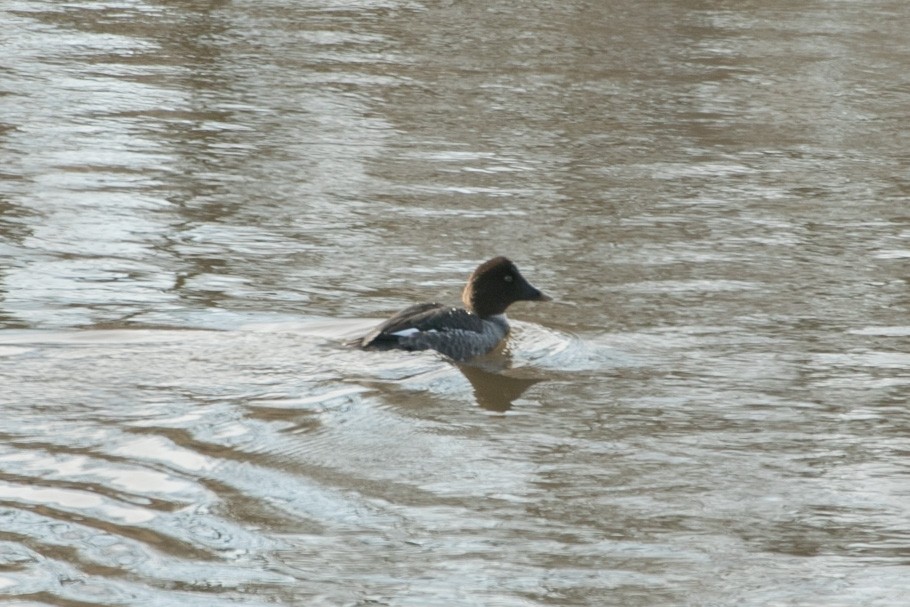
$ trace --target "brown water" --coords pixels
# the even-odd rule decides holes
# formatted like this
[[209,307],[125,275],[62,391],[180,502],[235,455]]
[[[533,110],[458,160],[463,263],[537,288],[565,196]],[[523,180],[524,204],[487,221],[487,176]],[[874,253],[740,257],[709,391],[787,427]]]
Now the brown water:
[[[875,2],[547,2],[44,1],[5,0],[0,10],[0,364],[0,597],[15,605],[753,606],[904,606],[910,589],[910,133],[910,5],[902,0]],[[456,302],[465,277],[477,262],[505,253],[558,302],[513,307],[514,333],[506,354],[461,369],[430,353],[363,353],[341,345],[398,308],[423,299]]]

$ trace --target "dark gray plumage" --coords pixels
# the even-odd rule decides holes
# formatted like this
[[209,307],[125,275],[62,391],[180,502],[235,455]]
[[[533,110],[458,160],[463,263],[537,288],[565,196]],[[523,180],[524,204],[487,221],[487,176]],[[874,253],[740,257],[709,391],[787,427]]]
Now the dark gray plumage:
[[511,261],[504,257],[497,257],[480,265],[470,276],[462,297],[466,309],[449,307],[438,303],[425,303],[408,307],[381,324],[355,343],[365,349],[435,350],[456,360],[464,360],[484,354],[494,349],[508,335],[509,327],[505,314],[506,309],[516,301],[547,301],[551,299],[529,284]]

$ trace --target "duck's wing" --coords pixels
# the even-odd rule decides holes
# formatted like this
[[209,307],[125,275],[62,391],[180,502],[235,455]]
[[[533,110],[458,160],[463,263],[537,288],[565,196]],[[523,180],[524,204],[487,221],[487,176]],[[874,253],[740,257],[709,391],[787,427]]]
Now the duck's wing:
[[361,347],[377,346],[398,344],[402,339],[424,332],[469,331],[479,333],[483,333],[483,321],[477,316],[463,309],[449,307],[439,303],[426,303],[412,306],[403,310],[375,328],[360,340]]

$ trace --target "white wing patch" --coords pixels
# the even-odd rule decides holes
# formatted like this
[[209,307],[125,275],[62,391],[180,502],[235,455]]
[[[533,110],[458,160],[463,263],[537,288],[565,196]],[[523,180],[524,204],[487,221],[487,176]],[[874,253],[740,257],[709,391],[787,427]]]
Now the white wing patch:
[[390,334],[400,337],[407,337],[415,334],[421,332],[416,328],[411,327],[411,328],[404,329]]
[[407,337],[412,336],[419,333],[437,333],[436,329],[431,329],[426,331],[422,331],[418,328],[410,327],[411,328],[403,329],[390,334],[399,337]]

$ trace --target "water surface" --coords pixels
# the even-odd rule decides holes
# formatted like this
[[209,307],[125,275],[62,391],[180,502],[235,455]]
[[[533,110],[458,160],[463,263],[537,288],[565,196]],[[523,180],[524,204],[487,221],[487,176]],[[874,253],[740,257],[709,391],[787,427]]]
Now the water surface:
[[[910,590],[910,334],[907,260],[910,256],[909,7],[902,2],[356,2],[5,2],[0,89],[0,596],[16,605],[274,605],[517,606],[578,605],[901,606]],[[558,301],[510,308],[515,330],[504,353],[460,367],[430,353],[370,353],[342,344],[405,305],[428,299],[456,303],[465,278],[478,263],[499,253],[512,257],[528,278]]]

